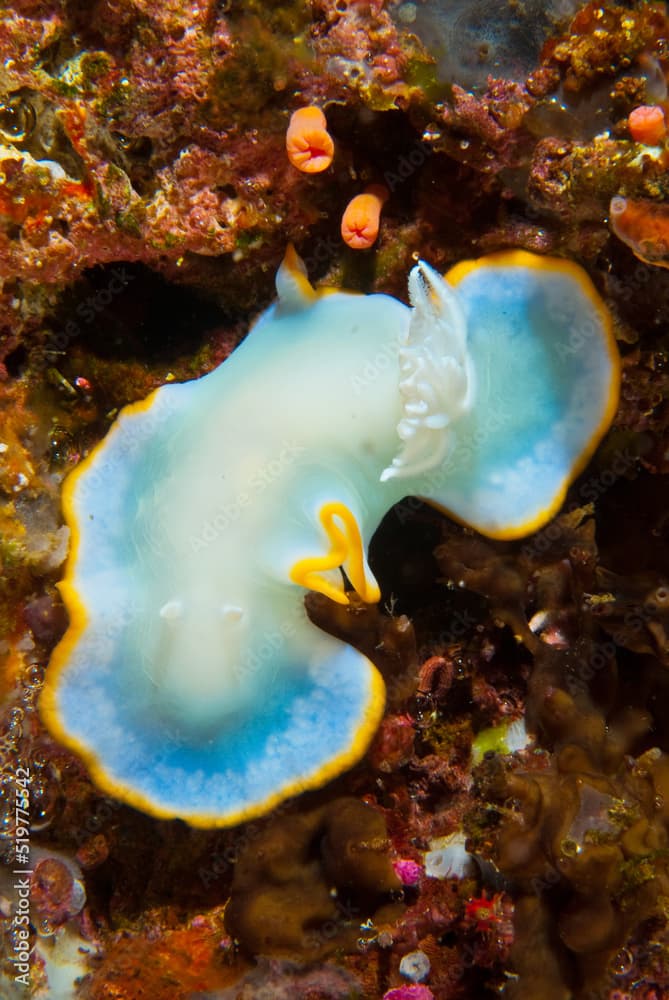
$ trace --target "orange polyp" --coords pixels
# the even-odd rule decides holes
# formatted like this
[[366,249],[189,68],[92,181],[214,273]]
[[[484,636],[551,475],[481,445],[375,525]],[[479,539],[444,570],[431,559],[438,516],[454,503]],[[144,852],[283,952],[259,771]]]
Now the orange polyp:
[[302,172],[313,173],[321,172],[330,166],[334,153],[334,143],[326,128],[326,119],[322,111],[315,105],[299,109],[292,114],[286,135],[286,149],[290,163]]
[[628,120],[629,131],[635,141],[652,146],[660,144],[666,136],[667,132],[665,117],[662,109],[659,105],[651,106],[645,105],[635,108],[630,114]]
[[388,190],[382,185],[371,185],[361,194],[354,197],[349,203],[342,218],[341,227],[341,234],[344,241],[349,247],[356,249],[366,249],[372,246],[378,237],[381,210],[389,195]]
[[610,202],[609,216],[611,228],[617,237],[627,245],[640,260],[654,266],[669,268],[669,204],[645,199],[629,199],[616,195]]

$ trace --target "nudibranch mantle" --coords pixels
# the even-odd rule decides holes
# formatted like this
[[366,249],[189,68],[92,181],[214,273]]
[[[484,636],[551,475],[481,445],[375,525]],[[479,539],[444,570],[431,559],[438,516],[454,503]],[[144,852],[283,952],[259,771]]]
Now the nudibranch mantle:
[[340,566],[365,601],[379,601],[380,591],[366,560],[367,545],[384,514],[406,494],[419,496],[492,537],[518,537],[538,528],[559,508],[570,480],[582,468],[611,421],[617,403],[618,361],[607,313],[582,269],[565,261],[512,251],[455,266],[444,279],[422,262],[411,272],[411,308],[388,296],[312,290],[298,256],[290,249],[277,276],[278,301],[262,314],[243,343],[218,369],[194,382],[167,385],[123,411],[104,440],[65,482],[64,507],[73,542],[61,590],[71,622],[50,663],[40,708],[55,736],[82,756],[101,788],[138,808],[160,817],[180,817],[199,827],[231,825],[270,809],[282,799],[326,782],[361,758],[384,712],[384,684],[367,657],[315,628],[302,606],[305,586],[347,603]]

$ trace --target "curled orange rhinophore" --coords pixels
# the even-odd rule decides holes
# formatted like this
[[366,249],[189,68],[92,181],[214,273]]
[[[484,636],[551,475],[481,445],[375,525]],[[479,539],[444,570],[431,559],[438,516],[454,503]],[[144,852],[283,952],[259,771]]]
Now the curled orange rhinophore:
[[345,243],[352,248],[359,249],[365,249],[371,247],[378,237],[381,208],[389,196],[388,190],[382,185],[370,185],[363,193],[354,197],[349,203],[342,218],[341,227],[341,234]]
[[292,165],[303,172],[314,173],[325,170],[331,164],[334,153],[334,143],[326,128],[326,120],[324,114],[318,107],[310,106],[299,109],[292,114],[286,135],[286,148],[289,159]]

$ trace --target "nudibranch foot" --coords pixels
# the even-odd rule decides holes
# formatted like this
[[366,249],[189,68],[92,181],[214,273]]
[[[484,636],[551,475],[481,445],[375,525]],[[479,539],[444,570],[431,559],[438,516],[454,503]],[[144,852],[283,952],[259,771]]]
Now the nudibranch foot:
[[[55,698],[48,696],[42,710],[57,735],[85,760],[95,781],[105,792],[160,818],[179,817],[198,827],[229,826],[269,810],[281,800],[319,786],[357,762],[366,749],[380,721],[385,703],[384,683],[375,668],[361,653],[307,625],[317,635],[309,658],[291,662],[286,651],[294,634],[285,624],[277,623],[247,661],[246,668],[257,681],[262,660],[271,659],[283,682],[265,685],[255,693],[256,712],[244,715],[235,723],[194,739],[188,728],[181,730],[174,719],[165,720],[131,690],[120,661],[112,660],[101,673],[98,649],[83,643],[68,666],[68,681]],[[55,720],[68,719],[68,732],[59,732]],[[88,706],[85,713],[79,708],[82,697]]]

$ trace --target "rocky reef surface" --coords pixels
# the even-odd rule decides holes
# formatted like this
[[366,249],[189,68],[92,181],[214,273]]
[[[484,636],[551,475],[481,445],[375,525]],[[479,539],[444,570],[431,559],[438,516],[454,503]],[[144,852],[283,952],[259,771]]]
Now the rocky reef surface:
[[[629,116],[641,106],[668,110],[669,20],[664,3],[439,2],[435,0],[165,0],[17,0],[0,11],[0,843],[0,992],[11,998],[31,995],[20,973],[25,954],[34,996],[84,1000],[303,998],[307,1000],[468,1000],[501,995],[509,1000],[661,1000],[669,995],[669,236],[669,142],[662,132],[651,146]],[[100,794],[80,762],[44,731],[36,707],[49,655],[68,623],[56,588],[69,542],[58,505],[62,479],[107,431],[119,409],[166,382],[199,376],[223,361],[273,294],[273,276],[291,240],[317,283],[405,296],[407,269],[420,256],[442,271],[458,260],[509,247],[567,256],[585,267],[613,316],[623,367],[621,402],[613,427],[553,521],[521,542],[490,542],[410,498],[387,513],[369,555],[385,596],[380,607],[343,607],[309,594],[306,609],[316,623],[365,652],[381,669],[388,689],[387,712],[369,753],[352,772],[252,823],[215,833],[150,818]],[[322,108],[336,149],[331,167],[314,175],[296,170],[286,157],[285,134],[292,111],[312,103]],[[388,189],[377,244],[360,252],[341,242],[340,219],[349,200],[372,183]],[[637,206],[632,225],[609,225],[612,198]],[[29,841],[31,874],[22,879],[20,857]]]

